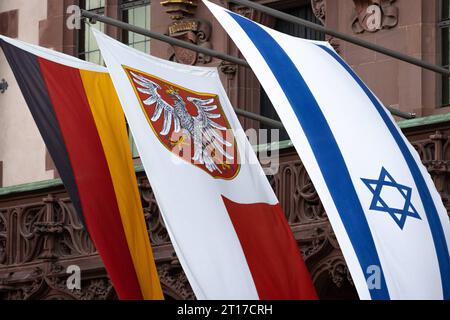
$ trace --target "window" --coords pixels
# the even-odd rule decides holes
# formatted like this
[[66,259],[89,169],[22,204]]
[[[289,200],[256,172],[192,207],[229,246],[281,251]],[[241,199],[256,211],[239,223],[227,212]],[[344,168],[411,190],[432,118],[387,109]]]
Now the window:
[[[275,26],[275,30],[298,37],[313,40],[325,40],[325,36],[324,34],[306,27],[290,23],[283,20],[277,20]],[[260,101],[261,101],[260,105],[261,115],[277,120],[280,120],[271,102],[263,88],[261,86]],[[306,5],[304,6],[295,8],[284,11],[285,12],[292,15],[315,23],[320,24],[313,12],[310,5]],[[285,129],[281,130],[279,138],[281,141],[290,139]],[[265,124],[261,124],[261,129],[272,129],[274,128]]]
[[[103,64],[103,61],[101,57],[100,52],[95,39],[92,32],[91,32],[90,28],[94,28],[104,32],[105,27],[103,23],[98,22],[91,25],[83,23],[81,31],[79,41],[79,46],[78,55],[80,59],[88,61],[94,63],[99,64]],[[83,0],[82,7],[90,11],[100,14],[104,14],[105,10],[105,0]]]
[[[124,0],[120,7],[122,15],[122,20],[127,23],[147,29],[150,29],[150,0]],[[138,50],[146,53],[150,53],[150,39],[142,35],[129,31],[123,30],[122,37],[122,42]],[[129,132],[129,139],[132,150],[133,158],[138,158],[139,154],[130,131]]]
[[[120,6],[120,15],[123,21],[143,28],[150,29],[150,0],[122,0]],[[94,24],[83,24],[81,32],[79,35],[79,43],[78,54],[79,58],[88,61],[99,64],[103,64],[99,49],[90,28],[94,28],[104,32],[105,30],[105,24],[98,22]],[[148,53],[150,52],[150,41],[147,37],[127,31],[123,31],[122,35],[122,39],[118,39],[136,49]],[[81,0],[81,7],[92,12],[104,15],[106,10],[105,3],[108,7],[108,2],[104,0]]]
[[[150,1],[148,0],[146,1],[140,0],[138,1],[124,1],[121,6],[123,21],[133,25],[141,27],[146,29],[150,29]],[[122,41],[126,44],[138,50],[146,53],[150,53],[150,39],[142,35],[131,32],[124,30],[123,35]]]
[[[150,29],[150,0],[122,0],[120,3],[120,12],[115,11],[123,21],[146,29]],[[92,62],[98,64],[103,64],[103,60],[96,42],[90,28],[95,28],[105,33],[105,24],[98,22],[94,24],[83,24],[79,37],[78,55],[80,59]],[[121,35],[121,39],[117,39],[130,46],[145,53],[150,53],[150,39],[146,37],[124,30]],[[80,6],[86,10],[102,15],[112,7],[108,6],[109,1],[101,0],[81,0]],[[129,139],[132,150],[133,158],[139,157],[135,143],[129,130]]]
[[[450,26],[450,0],[441,0],[441,15],[439,25],[441,32],[442,41],[441,42],[442,46],[441,50],[442,58],[442,64],[445,68],[449,68],[450,60],[449,53],[450,55],[450,34],[449,30]],[[450,82],[448,76],[442,76],[442,96],[441,105],[446,106],[450,105]]]

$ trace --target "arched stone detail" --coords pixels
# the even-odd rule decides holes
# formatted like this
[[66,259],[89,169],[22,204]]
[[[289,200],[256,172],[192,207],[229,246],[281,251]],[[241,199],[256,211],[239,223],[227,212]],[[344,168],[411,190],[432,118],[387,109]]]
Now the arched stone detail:
[[326,17],[326,0],[311,0],[311,6],[314,14],[319,21],[324,25],[325,25]]
[[350,273],[340,250],[333,250],[331,253],[318,262],[316,266],[311,271],[314,284],[318,295],[321,300],[334,299],[358,299],[358,295],[354,286]]
[[165,263],[157,267],[160,280],[165,298],[169,300],[194,300],[195,296],[185,274],[182,269],[180,264],[179,264],[178,260],[174,260],[169,263]]

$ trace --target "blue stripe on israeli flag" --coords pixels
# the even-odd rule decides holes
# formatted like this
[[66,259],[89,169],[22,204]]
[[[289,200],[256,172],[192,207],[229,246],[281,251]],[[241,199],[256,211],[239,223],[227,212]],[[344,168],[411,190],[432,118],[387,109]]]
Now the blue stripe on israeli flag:
[[374,95],[350,67],[344,62],[340,56],[328,48],[322,45],[317,45],[334,58],[354,79],[367,95],[379,113],[396,142],[407,164],[416,184],[420,197],[424,206],[429,225],[432,235],[438,259],[441,277],[444,299],[450,299],[450,261],[448,248],[443,229],[436,207],[426,183],[418,165],[401,135],[385,109]]
[[[261,53],[283,90],[291,105],[307,137],[319,165],[320,169],[355,251],[364,274],[371,266],[380,266],[381,274],[381,286],[376,288],[370,288],[371,299],[390,299],[389,294],[380,261],[370,229],[344,159],[328,124],[316,100],[292,60],[279,44],[262,28],[256,24],[232,12],[228,12],[247,34]],[[283,64],[278,63],[283,60]]]
[[[276,31],[234,14],[223,8],[203,0],[239,48],[265,89],[286,128],[299,155],[321,199],[345,258],[359,296],[363,299],[448,299],[449,271],[450,224],[447,211],[429,173],[422,163],[419,155],[403,134],[382,104],[351,70],[327,43],[296,38]],[[385,289],[385,294],[375,292],[374,288]]]

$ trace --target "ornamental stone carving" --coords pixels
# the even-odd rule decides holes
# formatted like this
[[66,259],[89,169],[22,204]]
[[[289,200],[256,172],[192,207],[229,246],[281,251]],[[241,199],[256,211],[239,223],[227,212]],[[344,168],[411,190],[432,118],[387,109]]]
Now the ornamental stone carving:
[[319,21],[324,25],[325,25],[326,15],[326,1],[324,0],[311,0],[311,6],[314,14]]
[[398,22],[398,8],[393,4],[396,0],[353,0],[355,5],[352,21],[352,29],[355,33],[372,32],[370,33],[376,32],[382,29],[387,29],[395,27]]
[[159,3],[166,8],[166,12],[169,14],[171,19],[176,20],[181,20],[187,16],[194,16],[195,12],[198,5],[197,0],[166,0]]
[[[193,17],[197,7],[197,0],[168,0],[159,3],[166,8],[166,10],[173,22],[168,27],[168,35],[174,38],[185,41],[207,48],[211,48],[210,38],[211,32],[211,26],[209,22],[205,20]],[[189,65],[204,64],[211,62],[211,57],[205,55],[200,53],[176,46],[172,46],[172,51],[170,54],[170,60]]]

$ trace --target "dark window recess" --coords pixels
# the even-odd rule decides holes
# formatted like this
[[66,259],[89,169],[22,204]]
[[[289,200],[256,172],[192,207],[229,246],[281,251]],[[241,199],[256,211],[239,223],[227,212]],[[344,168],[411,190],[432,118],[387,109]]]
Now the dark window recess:
[[[450,47],[450,34],[449,30],[450,26],[450,0],[441,0],[441,14],[440,21],[438,25],[441,31],[441,41],[442,49],[441,47],[442,60],[441,62],[442,66],[448,69],[449,68],[450,60],[449,53],[450,55],[449,45]],[[446,106],[450,105],[450,82],[448,76],[442,76],[442,87],[441,106]]]
[[[324,34],[308,28],[290,23],[283,20],[277,20],[275,26],[275,30],[298,37],[313,40],[325,40],[325,36]],[[261,86],[260,103],[261,115],[277,120],[280,120],[271,102],[263,88]],[[300,18],[319,24],[321,23],[314,15],[309,4],[301,7],[285,10],[284,12]],[[286,140],[290,139],[285,129],[279,131],[280,137],[279,136],[280,141]],[[261,129],[274,129],[271,126],[261,123]],[[269,141],[270,139],[270,132],[269,134]]]
[[[323,33],[295,24],[282,20],[277,19],[275,26],[275,30],[298,37],[313,40],[325,40],[325,36]],[[300,18],[309,21],[313,22],[320,25],[321,23],[315,16],[309,4],[304,6],[284,11],[286,13]]]

